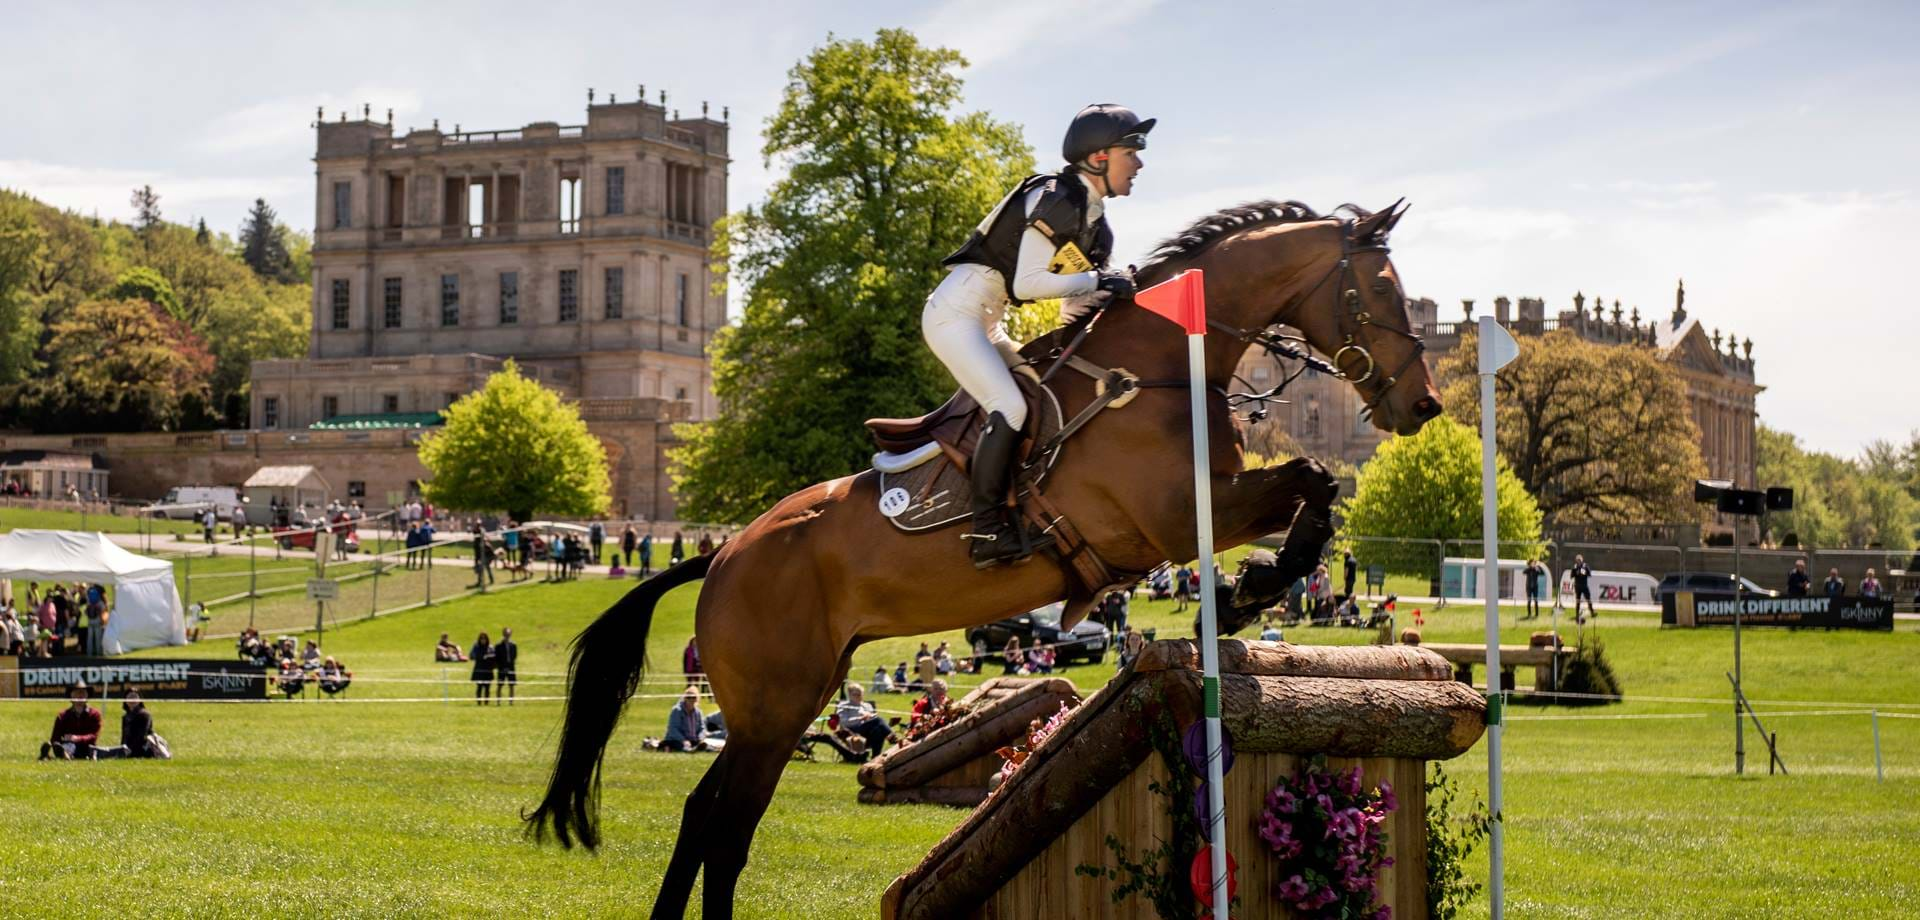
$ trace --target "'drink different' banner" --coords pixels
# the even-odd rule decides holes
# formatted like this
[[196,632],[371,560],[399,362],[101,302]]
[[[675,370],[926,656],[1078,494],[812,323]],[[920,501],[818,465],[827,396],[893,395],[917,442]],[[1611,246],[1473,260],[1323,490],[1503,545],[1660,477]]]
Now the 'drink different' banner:
[[1892,631],[1894,624],[1894,604],[1891,598],[1837,597],[1748,597],[1738,601],[1733,594],[1677,592],[1662,598],[1662,624],[1682,627],[1730,626],[1734,623],[1736,604],[1740,606],[1741,626],[1783,626],[1797,628],[1841,628]]
[[37,658],[0,657],[0,697],[33,698],[65,698],[73,684],[84,681],[97,698],[120,695],[131,688],[150,699],[264,699],[266,695],[266,667],[238,661],[79,658],[75,657]]

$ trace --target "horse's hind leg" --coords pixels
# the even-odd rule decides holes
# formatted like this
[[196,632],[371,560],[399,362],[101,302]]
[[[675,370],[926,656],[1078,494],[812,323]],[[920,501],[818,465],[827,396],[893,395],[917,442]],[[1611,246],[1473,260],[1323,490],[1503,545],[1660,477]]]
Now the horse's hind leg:
[[704,845],[703,832],[723,782],[727,753],[723,752],[710,766],[687,799],[673,852],[650,915],[656,920],[672,920],[683,916],[700,866],[700,855]]

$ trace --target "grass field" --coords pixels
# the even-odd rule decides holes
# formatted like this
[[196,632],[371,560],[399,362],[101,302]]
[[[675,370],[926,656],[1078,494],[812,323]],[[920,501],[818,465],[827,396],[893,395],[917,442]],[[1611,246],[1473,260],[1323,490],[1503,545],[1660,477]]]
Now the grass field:
[[[239,705],[155,703],[157,726],[180,755],[174,762],[32,763],[56,705],[0,702],[0,916],[251,916],[319,898],[310,911],[338,917],[631,916],[645,912],[672,843],[681,802],[709,759],[640,752],[640,738],[662,733],[697,588],[680,588],[662,603],[647,650],[656,671],[610,751],[605,789],[608,847],[597,859],[524,843],[514,816],[534,801],[546,770],[560,707],[533,698],[558,694],[565,642],[630,584],[592,578],[465,599],[329,631],[325,648],[359,673],[348,702]],[[1768,715],[1793,776],[1771,777],[1749,731],[1749,777],[1734,779],[1727,703],[1635,702],[1598,709],[1516,707],[1506,737],[1508,904],[1512,917],[1902,917],[1920,902],[1920,718],[1920,689],[1920,635],[1905,624],[1895,635],[1748,630],[1744,651],[1748,690],[1765,714],[1879,703],[1886,782],[1875,783],[1870,724],[1864,715]],[[744,917],[875,917],[879,892],[959,820],[960,812],[932,806],[857,806],[851,766],[794,763],[758,835],[739,901]],[[1729,632],[1659,630],[1652,615],[1603,614],[1599,631],[1629,695],[1725,701],[1731,646]],[[463,643],[515,626],[526,702],[510,708],[471,706],[463,669],[434,665],[430,646],[443,630]],[[1456,606],[1427,619],[1429,641],[1476,641],[1479,611]],[[920,637],[877,642],[855,655],[856,678],[909,656]],[[1183,635],[1192,614],[1136,600],[1133,623]],[[1447,765],[1466,787],[1485,789],[1484,745]],[[1293,642],[1359,643],[1372,635],[1360,630],[1290,629]],[[1084,690],[1101,685],[1111,664],[1066,672]],[[1508,614],[1504,640],[1521,643],[1534,624],[1515,625]],[[224,660],[232,647],[222,641],[194,654]],[[1484,878],[1484,850],[1472,865]],[[880,705],[905,709],[905,696]]]
[[[170,543],[172,534],[198,533],[198,527],[191,522],[156,518],[144,519],[130,515],[82,514],[76,511],[43,510],[0,506],[0,533],[20,528],[39,529],[84,530],[112,533],[134,533],[151,532],[157,535],[166,534],[165,539]],[[156,536],[155,549],[159,550],[162,537]]]

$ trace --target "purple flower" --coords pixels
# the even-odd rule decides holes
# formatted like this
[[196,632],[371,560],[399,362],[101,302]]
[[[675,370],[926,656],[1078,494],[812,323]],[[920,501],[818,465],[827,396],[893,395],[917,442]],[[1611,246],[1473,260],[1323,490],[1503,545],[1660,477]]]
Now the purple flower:
[[1357,766],[1350,771],[1342,775],[1338,783],[1338,788],[1344,793],[1351,796],[1359,794],[1362,786],[1361,769]]
[[1398,809],[1398,800],[1390,783],[1384,781],[1379,784],[1378,790],[1380,798],[1380,806],[1383,811],[1390,812]]
[[1315,803],[1323,814],[1331,815],[1334,811],[1334,807],[1330,797],[1324,793],[1319,793],[1314,796]]
[[1299,806],[1299,798],[1289,789],[1284,786],[1279,786],[1270,792],[1267,799],[1268,807],[1281,814],[1291,814],[1297,811]]
[[1279,898],[1286,902],[1301,906],[1309,892],[1309,887],[1298,873],[1278,884],[1276,892]]

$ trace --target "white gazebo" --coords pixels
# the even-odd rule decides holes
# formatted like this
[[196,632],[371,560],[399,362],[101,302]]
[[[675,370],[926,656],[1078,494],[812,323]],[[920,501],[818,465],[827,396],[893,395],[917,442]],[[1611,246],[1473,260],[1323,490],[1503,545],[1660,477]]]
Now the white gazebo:
[[82,581],[114,588],[114,603],[101,648],[109,655],[155,646],[187,644],[182,603],[176,589],[172,563],[129,552],[98,532],[21,529],[0,535],[0,579],[58,582]]

